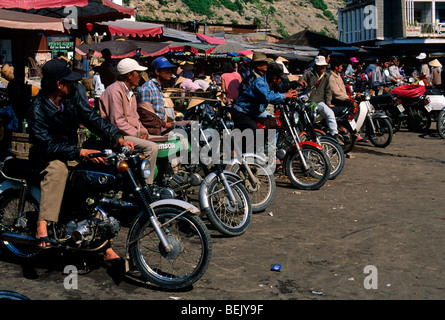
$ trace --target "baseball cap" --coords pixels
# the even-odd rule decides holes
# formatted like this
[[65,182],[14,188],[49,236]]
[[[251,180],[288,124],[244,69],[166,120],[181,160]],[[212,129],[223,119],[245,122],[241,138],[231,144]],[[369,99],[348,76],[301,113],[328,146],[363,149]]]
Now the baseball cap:
[[62,81],[60,80],[69,81],[78,81],[83,77],[79,73],[71,70],[67,62],[61,59],[55,58],[46,62],[42,67],[42,72],[43,78],[51,80]]
[[428,58],[427,57],[426,53],[421,53],[420,55],[415,58],[421,60]]
[[135,60],[131,58],[123,58],[117,65],[117,70],[120,75],[126,74],[131,72],[134,71],[143,71],[147,70],[147,67],[142,66]]
[[178,67],[174,65],[169,62],[166,58],[161,56],[152,61],[151,65],[151,69],[153,72],[159,69],[166,68],[176,68]]
[[315,59],[315,65],[320,66],[327,66],[326,58],[323,56],[317,56]]
[[271,62],[270,64],[269,62],[268,68],[266,73],[272,78],[273,77],[278,77],[284,79],[286,79],[286,77],[283,71],[283,69],[282,65],[277,63],[278,62]]
[[359,63],[358,59],[355,57],[353,57],[349,60],[353,63]]

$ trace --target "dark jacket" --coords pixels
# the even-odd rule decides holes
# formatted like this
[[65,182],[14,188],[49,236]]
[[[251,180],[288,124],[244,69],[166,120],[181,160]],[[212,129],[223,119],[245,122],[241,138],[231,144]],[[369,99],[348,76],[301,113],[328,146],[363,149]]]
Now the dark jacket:
[[78,146],[78,136],[77,132],[80,124],[82,124],[101,139],[114,145],[118,142],[119,138],[123,137],[118,128],[114,126],[106,120],[101,118],[93,108],[89,105],[85,89],[82,84],[73,84],[70,96],[62,99],[63,111],[59,111],[55,105],[51,102],[47,96],[40,94],[36,97],[31,106],[29,118],[29,125],[30,141],[33,145],[30,151],[30,159],[36,166],[42,166],[49,161],[56,160],[66,161],[71,160],[76,160],[80,158],[80,148]]

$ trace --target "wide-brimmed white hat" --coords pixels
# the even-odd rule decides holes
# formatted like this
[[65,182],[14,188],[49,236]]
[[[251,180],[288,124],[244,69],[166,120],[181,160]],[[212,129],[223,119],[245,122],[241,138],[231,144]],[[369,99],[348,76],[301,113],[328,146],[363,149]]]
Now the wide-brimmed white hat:
[[323,56],[317,56],[315,59],[315,65],[320,66],[327,66],[326,58]]
[[420,55],[415,58],[421,60],[428,58],[427,57],[427,55],[425,53],[421,53]]
[[117,65],[117,70],[120,75],[126,74],[131,72],[134,71],[144,71],[148,69],[147,67],[142,66],[135,60],[131,58],[123,58]]

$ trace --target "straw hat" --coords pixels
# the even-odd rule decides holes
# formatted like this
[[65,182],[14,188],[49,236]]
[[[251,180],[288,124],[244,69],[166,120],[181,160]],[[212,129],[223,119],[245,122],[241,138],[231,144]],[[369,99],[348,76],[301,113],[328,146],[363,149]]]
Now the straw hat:
[[174,104],[171,98],[170,99],[171,92],[164,92],[163,94],[164,100],[165,104],[164,102],[164,107],[167,108],[174,108]]
[[269,62],[273,61],[273,60],[267,57],[265,53],[261,52],[254,52],[252,59],[252,62]]
[[186,78],[181,76],[176,80],[175,85],[175,86],[179,85],[184,81],[188,79]]
[[436,59],[430,62],[429,63],[430,66],[433,67],[442,67],[442,64]]
[[180,67],[184,70],[189,71],[194,69],[194,65],[193,63],[188,61],[183,61],[185,62],[180,63]]
[[14,67],[12,67],[7,64],[5,64],[1,70],[1,73],[2,77],[8,81],[12,81],[10,80],[14,79]]
[[286,59],[280,56],[281,57],[278,57],[275,61],[277,62],[282,61],[284,63],[289,63],[289,60]]

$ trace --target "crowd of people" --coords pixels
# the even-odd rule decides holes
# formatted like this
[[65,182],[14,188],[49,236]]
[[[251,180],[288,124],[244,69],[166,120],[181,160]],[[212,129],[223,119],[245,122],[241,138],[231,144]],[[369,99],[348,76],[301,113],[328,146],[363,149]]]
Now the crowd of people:
[[[316,104],[317,111],[326,118],[330,134],[336,138],[339,144],[343,143],[338,131],[332,106],[358,105],[349,96],[345,89],[346,84],[367,80],[373,85],[386,86],[391,83],[399,83],[408,75],[422,80],[426,84],[442,88],[442,66],[436,59],[427,63],[425,54],[417,55],[418,67],[409,69],[400,63],[398,57],[382,57],[366,65],[355,57],[345,59],[331,58],[331,51],[321,51],[302,74],[295,75],[290,72],[290,62],[282,57],[272,60],[264,53],[256,51],[250,59],[239,58],[227,59],[208,72],[206,66],[197,66],[187,60],[177,64],[162,56],[153,59],[148,66],[132,58],[124,58],[116,63],[111,58],[111,53],[106,49],[102,51],[103,63],[95,68],[90,96],[95,101],[91,106],[85,89],[80,83],[82,76],[71,68],[64,59],[56,58],[49,61],[42,68],[41,90],[32,103],[28,117],[30,138],[33,146],[29,157],[41,171],[43,178],[41,184],[42,195],[36,236],[42,248],[52,247],[47,232],[48,221],[57,222],[69,167],[82,158],[98,163],[103,162],[103,158],[88,158],[89,154],[99,151],[78,146],[77,129],[82,124],[104,140],[117,145],[140,149],[155,167],[158,150],[157,144],[152,140],[176,122],[178,110],[166,94],[166,89],[181,89],[177,92],[205,92],[211,83],[219,85],[222,93],[221,100],[232,109],[231,113],[236,127],[242,130],[247,129],[258,130],[259,119],[273,113],[272,105],[287,99],[295,99],[301,89],[311,88],[310,101]],[[112,248],[107,247],[103,260],[116,261],[120,259]],[[153,183],[153,174],[147,178],[148,185]]]

